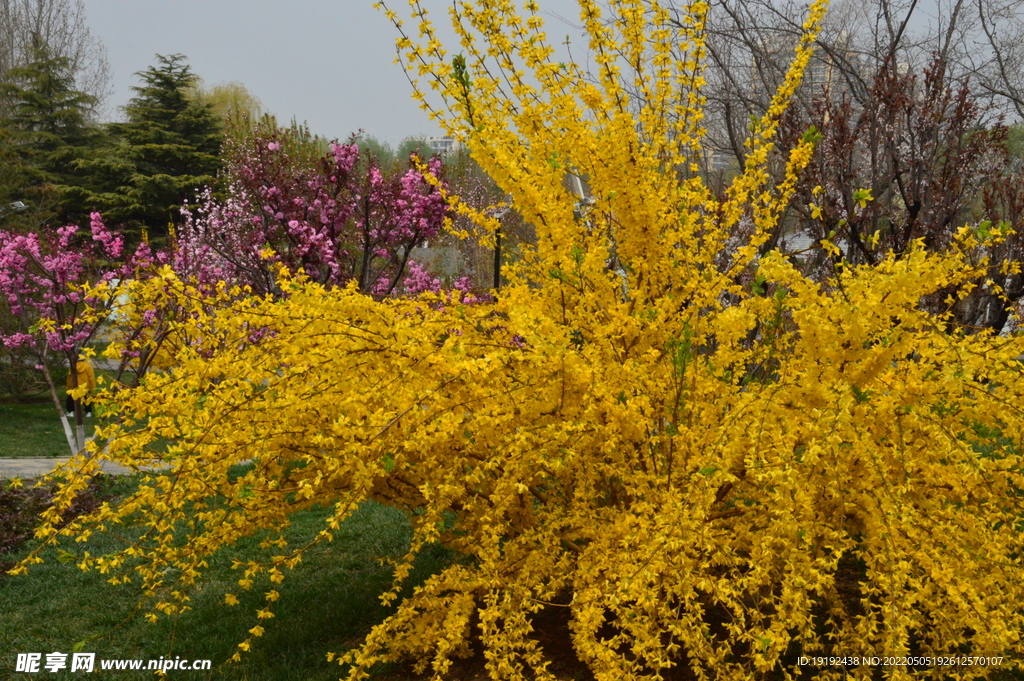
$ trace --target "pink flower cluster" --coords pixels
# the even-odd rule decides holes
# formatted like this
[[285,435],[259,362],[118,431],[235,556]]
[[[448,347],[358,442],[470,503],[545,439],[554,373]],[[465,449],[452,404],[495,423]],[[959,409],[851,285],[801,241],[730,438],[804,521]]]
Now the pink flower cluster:
[[427,269],[415,261],[410,259],[407,266],[408,273],[403,283],[403,290],[406,295],[416,295],[426,292],[439,293],[442,289],[442,282],[440,278],[433,277]]
[[[192,277],[203,285],[212,286],[221,281],[253,284],[259,281],[253,288],[260,292],[267,292],[269,284],[269,270],[260,255],[260,249],[266,244],[261,230],[251,226],[259,219],[251,217],[250,207],[236,191],[229,191],[230,197],[223,201],[215,200],[211,189],[207,187],[200,196],[200,202],[194,207],[185,205],[182,210],[184,222],[179,231],[173,252],[173,267],[180,275]],[[248,218],[250,225],[243,225]]]
[[[18,329],[0,329],[0,341],[10,348],[31,346],[39,353],[44,345],[55,352],[72,353],[95,332],[97,322],[83,319],[81,315],[87,306],[94,306],[99,302],[84,297],[79,289],[86,282],[110,281],[128,277],[138,267],[152,263],[155,257],[144,244],[128,262],[122,262],[123,238],[110,233],[99,213],[93,213],[90,220],[91,238],[80,238],[78,226],[68,225],[51,232],[16,234],[0,230],[0,294],[7,302],[12,315],[18,320]],[[38,331],[38,321],[43,318],[54,320],[53,330],[43,334]]]
[[[380,168],[377,160],[362,153],[354,139],[345,144],[333,142],[327,153],[312,161],[302,156],[299,143],[285,143],[297,131],[259,126],[250,139],[237,141],[228,149],[227,172],[231,182],[226,199],[217,199],[207,191],[198,206],[184,208],[185,226],[180,234],[175,262],[177,268],[206,282],[222,281],[249,286],[256,293],[276,293],[272,264],[282,263],[294,271],[301,269],[314,281],[329,286],[343,286],[355,279],[361,290],[385,296],[395,291],[407,270],[411,250],[439,232],[449,211],[445,201],[417,170],[393,171]],[[436,158],[428,164],[431,172],[439,176],[443,168]]]

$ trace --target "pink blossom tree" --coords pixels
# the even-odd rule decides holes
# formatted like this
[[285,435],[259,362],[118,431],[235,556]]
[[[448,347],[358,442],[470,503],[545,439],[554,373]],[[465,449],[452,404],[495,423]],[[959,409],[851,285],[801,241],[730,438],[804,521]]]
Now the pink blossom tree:
[[[75,427],[74,432],[66,417],[47,360],[53,353],[62,358],[70,370],[71,391],[75,395],[79,387],[76,365],[81,353],[114,309],[117,285],[154,260],[149,248],[144,242],[130,259],[123,258],[124,240],[107,229],[99,213],[91,213],[90,235],[81,235],[77,226],[69,225],[56,230],[18,234],[0,230],[0,303],[9,306],[12,327],[0,329],[0,342],[10,348],[20,348],[30,352],[45,379],[55,406],[60,415],[70,450],[76,454],[85,444],[82,402],[75,399]],[[101,296],[96,293],[97,287],[107,293]]]
[[[304,272],[312,280],[327,286],[342,286],[354,281],[361,291],[382,297],[403,291],[400,284],[410,268],[412,250],[438,234],[450,210],[441,194],[411,162],[403,169],[384,168],[373,155],[360,150],[355,137],[344,143],[333,142],[319,157],[310,159],[309,144],[299,130],[259,124],[251,134],[227,142],[226,198],[206,192],[198,205],[184,208],[185,223],[177,238],[175,269],[209,284],[224,281],[250,287],[253,293],[279,295],[273,274],[277,263]],[[440,177],[444,169],[439,158],[426,162],[430,173]]]

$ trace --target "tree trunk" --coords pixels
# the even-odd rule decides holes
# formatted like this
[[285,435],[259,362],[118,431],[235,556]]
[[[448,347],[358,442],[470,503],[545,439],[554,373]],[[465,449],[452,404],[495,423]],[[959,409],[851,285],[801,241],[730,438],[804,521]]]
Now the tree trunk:
[[[81,401],[77,399],[73,401],[74,406],[75,426],[75,434],[76,454],[80,452],[84,446],[84,414]],[[69,375],[71,386],[69,391],[75,391],[79,386],[78,381],[77,362],[77,352],[75,357],[69,357],[70,374]]]
[[55,385],[46,363],[45,353],[37,357],[51,394],[54,405],[61,420],[68,445],[73,457],[80,450],[76,445],[76,439],[65,414],[64,407],[61,403],[57,393]]

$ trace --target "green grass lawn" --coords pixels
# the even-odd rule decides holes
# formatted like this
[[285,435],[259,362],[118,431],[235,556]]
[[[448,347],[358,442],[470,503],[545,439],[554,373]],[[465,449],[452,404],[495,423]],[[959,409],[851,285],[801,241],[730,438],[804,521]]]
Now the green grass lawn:
[[[70,453],[60,419],[51,401],[20,404],[0,403],[0,457],[46,457],[69,456]],[[92,435],[95,420],[90,418],[86,420],[86,436]]]
[[[226,663],[257,622],[254,611],[264,604],[263,594],[269,587],[246,592],[237,587],[238,572],[230,569],[230,557],[255,558],[256,539],[241,543],[213,561],[208,578],[193,596],[192,611],[177,617],[164,616],[151,625],[136,608],[139,593],[131,586],[110,586],[102,575],[82,572],[72,563],[58,563],[55,550],[48,552],[46,564],[36,566],[26,575],[0,579],[0,679],[30,679],[41,675],[14,673],[17,652],[60,652],[70,654],[77,643],[85,641],[79,649],[102,659],[151,659],[177,657],[212,660],[212,672],[168,672],[170,678],[264,681],[314,681],[340,678],[345,670],[325,659],[328,652],[342,652],[358,643],[373,625],[383,620],[389,611],[376,597],[390,586],[390,568],[379,565],[378,556],[404,554],[411,536],[410,524],[402,512],[368,501],[345,523],[333,542],[311,549],[300,568],[289,574],[279,589],[281,596],[273,609],[276,618],[260,622],[267,630],[240,663]],[[315,509],[298,514],[288,534],[295,541],[311,538],[322,526],[325,510]],[[448,553],[438,546],[423,554],[411,581],[420,582],[446,564]],[[101,535],[84,544],[68,544],[68,550],[96,554],[114,549],[118,540]],[[104,680],[152,678],[152,671],[102,671]],[[382,669],[375,677],[389,681],[410,678],[408,670]],[[223,605],[225,591],[237,594],[241,603],[233,607]],[[66,671],[55,673],[41,672],[48,678],[78,678]]]

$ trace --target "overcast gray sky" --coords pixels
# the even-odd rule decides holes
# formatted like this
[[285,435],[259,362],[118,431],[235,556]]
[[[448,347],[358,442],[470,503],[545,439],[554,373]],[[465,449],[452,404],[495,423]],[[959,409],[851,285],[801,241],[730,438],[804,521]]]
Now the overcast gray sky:
[[[441,131],[418,109],[401,68],[393,63],[395,30],[369,0],[84,0],[90,29],[107,47],[115,92],[109,103],[111,109],[124,105],[131,96],[130,87],[140,82],[133,74],[154,64],[154,54],[186,54],[194,72],[208,84],[241,81],[280,121],[307,121],[314,134],[343,138],[360,129],[394,145],[409,135],[437,135]],[[575,19],[578,7],[573,0],[545,0],[542,6]],[[445,0],[427,0],[426,5],[436,7],[434,21],[448,25]],[[570,28],[557,22],[552,27],[552,38],[570,32]],[[407,10],[406,0],[392,0],[397,11]]]
[[[130,87],[140,82],[133,74],[154,64],[154,54],[186,54],[194,71],[207,84],[240,81],[283,123],[295,118],[307,122],[313,132],[331,138],[345,138],[358,129],[395,145],[407,136],[440,134],[440,130],[418,109],[401,68],[394,61],[396,32],[382,13],[372,8],[374,0],[84,0],[90,29],[107,47],[115,91],[107,107],[113,112],[131,97]],[[542,0],[539,4],[548,17],[547,26],[551,42],[559,45],[567,33],[573,38],[575,59],[584,55],[582,32],[569,24],[579,22],[577,0]],[[436,23],[447,27],[449,0],[424,0]],[[407,0],[391,0],[391,7],[401,12],[408,10]],[[457,45],[449,28],[447,45]],[[933,6],[936,0],[923,0],[924,5]]]

